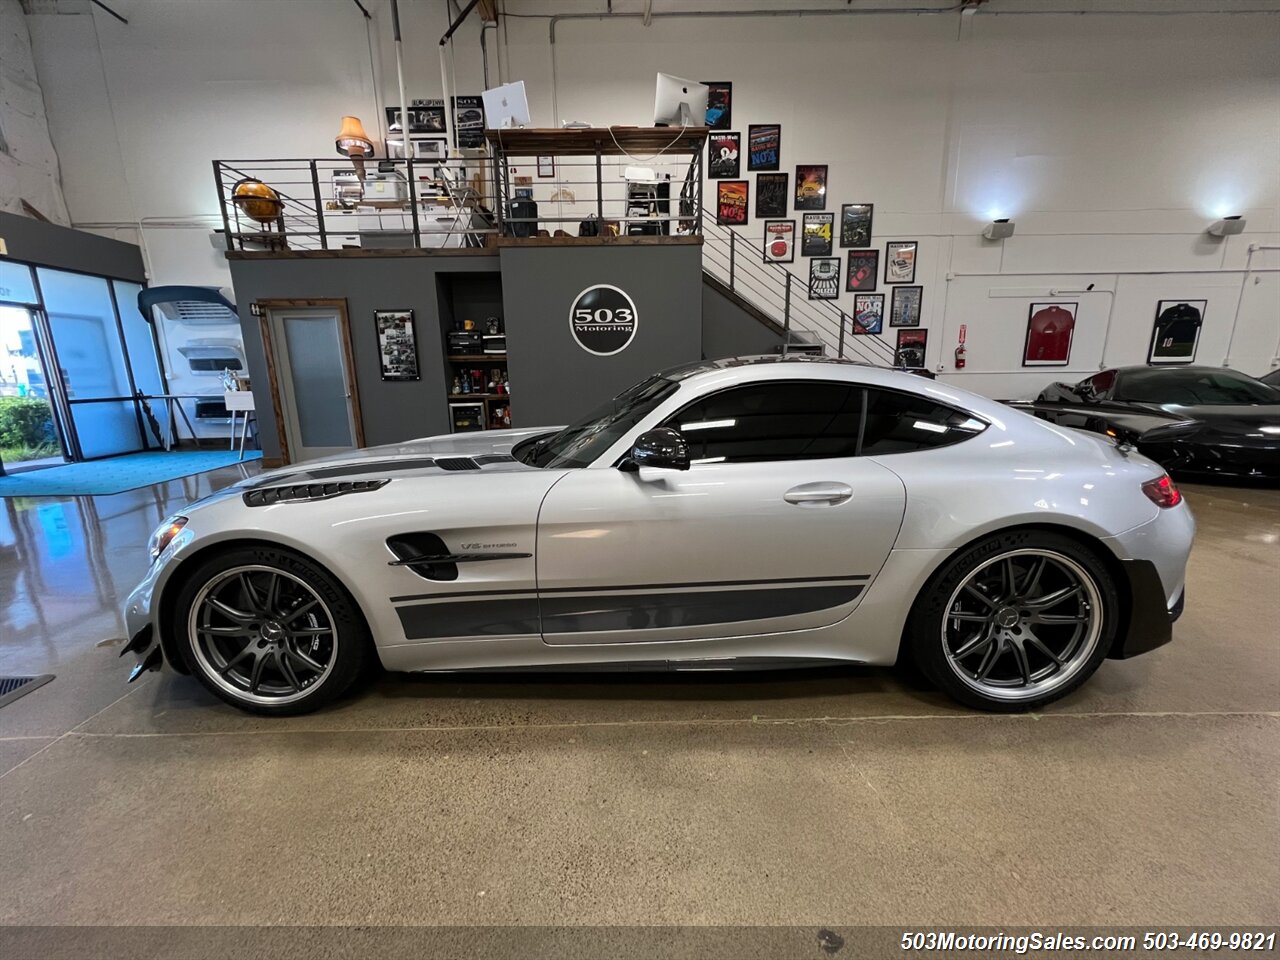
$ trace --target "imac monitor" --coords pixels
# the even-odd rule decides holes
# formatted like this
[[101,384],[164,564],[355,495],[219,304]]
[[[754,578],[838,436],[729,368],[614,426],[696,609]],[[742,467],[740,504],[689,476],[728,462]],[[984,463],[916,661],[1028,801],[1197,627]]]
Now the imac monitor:
[[656,126],[704,126],[708,102],[708,87],[704,84],[660,73],[657,74],[654,119]]
[[509,129],[528,126],[530,122],[529,109],[523,81],[517,81],[482,92],[486,126],[490,129]]

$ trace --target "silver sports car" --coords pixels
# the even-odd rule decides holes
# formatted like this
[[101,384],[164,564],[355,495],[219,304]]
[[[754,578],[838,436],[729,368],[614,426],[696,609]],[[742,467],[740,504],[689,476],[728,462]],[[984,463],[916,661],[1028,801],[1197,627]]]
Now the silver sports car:
[[1191,512],[1159,465],[1104,437],[1048,423],[977,395],[902,373],[827,359],[734,358],[682,366],[644,380],[570,427],[445,435],[288,467],[231,486],[166,520],[150,540],[151,569],[127,601],[128,649],[140,657],[133,676],[166,661],[236,707],[264,714],[311,711],[344,692],[374,658],[395,671],[536,668],[726,669],[844,663],[891,664],[905,654],[955,699],[986,710],[1022,710],[1048,703],[1079,686],[1107,658],[1130,657],[1166,643],[1183,604],[1184,571],[1195,528]]

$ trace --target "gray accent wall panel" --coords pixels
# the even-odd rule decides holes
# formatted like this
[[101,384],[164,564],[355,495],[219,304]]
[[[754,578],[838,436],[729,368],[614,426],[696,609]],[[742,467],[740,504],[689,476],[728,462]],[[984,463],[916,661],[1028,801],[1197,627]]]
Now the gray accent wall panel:
[[146,279],[141,249],[136,245],[6,212],[0,212],[0,237],[6,241],[9,258],[38,265],[144,283]]
[[[514,426],[526,427],[570,422],[636,382],[664,368],[702,358],[702,298],[701,246],[691,245],[511,246],[500,249]],[[596,284],[610,284],[625,290],[637,306],[638,322],[635,336],[627,347],[613,356],[597,356],[582,349],[573,338],[569,324],[570,309],[579,292]]]
[[774,353],[783,343],[783,335],[772,330],[710,284],[704,284],[702,290],[702,358],[709,359]]

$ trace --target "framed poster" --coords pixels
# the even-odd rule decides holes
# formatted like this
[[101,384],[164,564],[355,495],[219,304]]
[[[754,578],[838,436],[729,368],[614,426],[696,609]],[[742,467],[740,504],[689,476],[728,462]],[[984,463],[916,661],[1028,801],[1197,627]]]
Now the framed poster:
[[1158,302],[1149,351],[1148,362],[1152,364],[1194,363],[1200,333],[1207,304],[1206,300],[1185,301],[1163,300]]
[[925,365],[925,359],[927,344],[927,330],[922,328],[917,330],[898,330],[895,354],[895,366],[914,369],[923,369]]
[[555,165],[553,156],[537,156],[537,174],[539,178],[554,178],[555,174]]
[[375,310],[374,315],[381,368],[382,380],[420,380],[413,310]]
[[827,165],[797,165],[796,170],[796,180],[794,206],[796,210],[826,210]]
[[732,82],[721,82],[703,81],[708,87],[708,104],[705,121],[706,126],[714,130],[727,130],[731,127],[732,87]]
[[860,248],[867,247],[871,244],[872,228],[873,204],[845,204],[841,206],[840,243],[841,248],[855,247]]
[[[447,131],[446,117],[443,99],[431,99],[429,100],[412,100],[408,111],[409,125],[409,134],[439,134]],[[400,120],[400,109],[395,106],[387,106],[385,110],[389,133],[398,133],[402,131]]]
[[846,292],[874,292],[877,288],[879,265],[879,249],[862,249],[860,250],[851,250],[848,255],[848,263],[846,275]]
[[1065,366],[1069,361],[1072,339],[1076,318],[1078,303],[1033,303],[1029,309],[1027,329],[1022,366],[1058,365]]
[[834,213],[822,213],[820,214],[804,214],[802,220],[802,255],[823,257],[832,255]]
[[783,217],[787,214],[789,173],[767,173],[759,175],[756,179],[756,205],[755,214],[757,218]]
[[708,138],[708,177],[712,179],[737,179],[740,175],[740,150],[741,134],[736,132],[712,132]]
[[796,222],[792,220],[769,220],[764,223],[764,262],[789,263],[794,261],[794,243]]
[[885,284],[892,284],[902,283],[909,284],[914,283],[915,277],[916,258],[918,247],[917,241],[900,241],[886,243],[885,276]]
[[859,294],[854,297],[853,328],[852,332],[856,335],[867,335],[882,333],[885,298],[885,294]]
[[896,286],[892,292],[889,325],[893,327],[914,327],[920,325],[922,304],[922,286]]
[[780,146],[781,126],[776,124],[768,125],[748,125],[748,171],[776,171],[780,169]]
[[717,223],[721,225],[746,225],[748,221],[748,202],[749,186],[747,181],[734,180],[730,181],[722,181],[717,184]]
[[458,148],[476,149],[485,147],[485,123],[482,97],[478,96],[456,96],[452,97],[453,115]]
[[808,299],[813,300],[835,300],[839,297],[840,271],[840,258],[815,258],[810,260]]

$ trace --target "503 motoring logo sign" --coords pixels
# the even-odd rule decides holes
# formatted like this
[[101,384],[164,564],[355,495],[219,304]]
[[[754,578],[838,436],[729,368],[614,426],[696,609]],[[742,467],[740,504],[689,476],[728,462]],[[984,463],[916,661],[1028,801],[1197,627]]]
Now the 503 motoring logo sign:
[[598,356],[613,356],[626,348],[634,338],[638,324],[638,315],[634,302],[621,288],[607,284],[596,284],[581,291],[573,302],[569,317],[571,334],[576,342],[586,351]]

